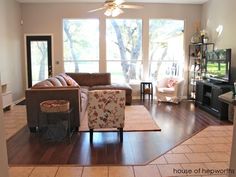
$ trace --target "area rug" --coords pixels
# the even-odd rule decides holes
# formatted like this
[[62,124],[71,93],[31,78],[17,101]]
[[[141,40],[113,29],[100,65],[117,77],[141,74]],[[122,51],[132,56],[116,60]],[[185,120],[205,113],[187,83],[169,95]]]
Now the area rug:
[[[124,130],[125,132],[138,131],[159,131],[161,130],[148,111],[144,106],[140,105],[136,105],[132,106],[126,106],[125,113],[125,125]],[[3,117],[6,136],[7,140],[8,139],[18,132],[20,130],[26,125],[26,107],[22,105],[16,105],[18,106],[13,106],[11,110],[9,111],[4,112]],[[87,124],[87,115],[82,121],[79,130],[81,132],[88,132],[89,130]],[[101,130],[96,130],[99,131],[116,131],[116,129],[99,129]]]
[[[125,132],[142,131],[159,131],[161,130],[148,111],[144,106],[140,105],[136,105],[132,106],[126,106],[125,111],[125,123],[124,130]],[[88,121],[87,116],[85,116],[81,123],[79,130],[81,132],[85,132],[89,131],[88,126]],[[98,130],[93,130],[96,131],[113,131],[116,129],[100,129]]]

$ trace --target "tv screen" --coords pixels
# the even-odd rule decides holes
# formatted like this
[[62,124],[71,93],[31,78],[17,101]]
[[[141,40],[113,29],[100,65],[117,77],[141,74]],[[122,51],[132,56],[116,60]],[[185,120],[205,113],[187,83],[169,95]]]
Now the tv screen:
[[229,82],[230,70],[230,62],[231,50],[229,49],[222,49],[220,50],[216,50],[212,52],[207,52],[206,55],[207,59],[206,68],[206,77],[210,79],[217,80],[223,82]]

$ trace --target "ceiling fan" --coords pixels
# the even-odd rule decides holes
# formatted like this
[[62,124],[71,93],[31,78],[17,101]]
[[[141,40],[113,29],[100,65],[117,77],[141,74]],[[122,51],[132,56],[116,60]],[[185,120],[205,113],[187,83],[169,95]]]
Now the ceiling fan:
[[99,11],[105,9],[107,10],[103,13],[107,16],[110,16],[115,17],[119,15],[124,12],[122,9],[138,9],[142,8],[142,6],[134,5],[127,5],[123,4],[126,2],[123,0],[106,0],[104,3],[103,7],[95,9],[88,11],[89,12],[94,12]]

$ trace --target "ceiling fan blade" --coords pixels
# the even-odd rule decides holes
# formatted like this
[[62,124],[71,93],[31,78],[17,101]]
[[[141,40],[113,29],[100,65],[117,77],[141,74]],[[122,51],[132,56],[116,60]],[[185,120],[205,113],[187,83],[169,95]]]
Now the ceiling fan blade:
[[116,5],[120,5],[124,3],[126,1],[122,0],[115,0],[114,2]]
[[143,8],[143,6],[137,5],[119,5],[119,8],[134,9],[139,9]]
[[94,12],[102,10],[106,8],[107,7],[100,7],[102,8],[92,9],[94,10],[90,10],[87,12]]

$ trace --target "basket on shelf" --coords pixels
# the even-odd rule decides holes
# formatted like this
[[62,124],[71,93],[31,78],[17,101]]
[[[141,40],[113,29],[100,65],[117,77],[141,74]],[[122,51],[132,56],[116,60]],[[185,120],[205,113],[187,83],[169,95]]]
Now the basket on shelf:
[[47,100],[40,103],[40,108],[42,112],[65,112],[69,110],[70,104],[68,100]]
[[145,94],[150,94],[151,93],[151,89],[149,88],[145,88],[144,91]]

